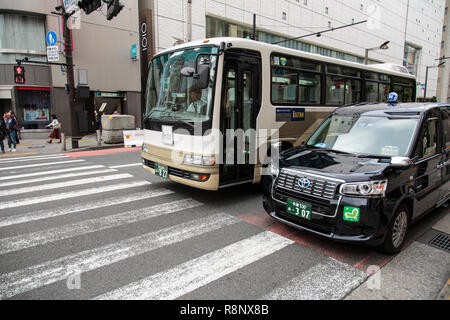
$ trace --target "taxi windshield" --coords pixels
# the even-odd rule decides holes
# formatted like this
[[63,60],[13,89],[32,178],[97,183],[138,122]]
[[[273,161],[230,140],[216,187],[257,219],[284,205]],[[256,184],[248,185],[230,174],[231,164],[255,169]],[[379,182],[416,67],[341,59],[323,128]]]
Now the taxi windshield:
[[383,157],[406,156],[411,145],[415,130],[419,120],[412,118],[395,118],[379,116],[353,116],[333,115],[328,118],[317,130],[307,142],[307,147],[319,148],[360,155],[366,155]]

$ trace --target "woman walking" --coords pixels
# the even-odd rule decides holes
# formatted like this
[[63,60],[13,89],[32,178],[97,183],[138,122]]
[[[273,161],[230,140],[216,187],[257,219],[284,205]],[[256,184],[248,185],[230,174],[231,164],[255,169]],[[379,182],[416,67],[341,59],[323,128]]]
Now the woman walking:
[[53,129],[50,135],[49,134],[50,141],[49,139],[48,143],[52,143],[52,140],[55,139],[59,139],[59,142],[57,143],[61,143],[61,124],[58,120],[55,114],[52,114],[51,117],[52,118],[52,122],[48,125],[45,127],[50,127]]

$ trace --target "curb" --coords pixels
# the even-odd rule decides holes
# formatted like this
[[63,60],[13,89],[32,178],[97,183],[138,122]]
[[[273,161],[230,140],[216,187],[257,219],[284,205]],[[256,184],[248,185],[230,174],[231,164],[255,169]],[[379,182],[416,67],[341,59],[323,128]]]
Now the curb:
[[436,298],[436,300],[450,300],[450,278],[449,278],[444,286]]
[[74,149],[69,149],[65,151],[60,151],[63,153],[77,152],[86,151],[90,151],[107,149],[120,148],[124,148],[124,144],[110,144],[112,145],[93,146],[82,147]]

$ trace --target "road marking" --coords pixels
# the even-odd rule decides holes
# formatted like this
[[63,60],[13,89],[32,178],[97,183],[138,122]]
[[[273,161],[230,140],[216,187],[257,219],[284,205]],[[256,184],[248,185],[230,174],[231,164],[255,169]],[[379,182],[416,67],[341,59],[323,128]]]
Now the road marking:
[[326,263],[321,263],[312,267],[280,287],[272,291],[260,299],[265,300],[301,300],[305,301],[316,300],[335,300],[344,298],[350,292],[366,280],[368,274],[349,265],[329,257]]
[[204,218],[198,219],[128,239],[93,249],[80,252],[40,264],[0,275],[0,298],[4,299],[63,280],[70,276],[75,269],[78,272],[88,272],[156,249],[175,244],[200,235],[240,222],[240,220],[225,214],[215,214]]
[[[151,190],[128,195],[125,195],[112,198],[102,199],[89,202],[51,209],[46,209],[33,212],[29,212],[17,215],[2,217],[0,217],[0,228],[12,225],[31,222],[45,219],[57,217],[69,214],[81,212],[106,207],[142,200],[175,193],[174,191],[166,189],[157,189]],[[135,187],[134,183],[133,185],[122,185],[124,189],[131,187]]]
[[68,156],[66,155],[49,155],[47,156],[25,157],[13,158],[0,159],[0,164],[4,163],[15,162],[35,161],[40,161],[49,159],[50,160],[64,158],[68,158]]
[[79,171],[86,170],[102,168],[106,168],[105,167],[104,165],[93,165],[91,166],[77,167],[73,168],[44,171],[36,172],[24,174],[14,175],[4,176],[0,176],[0,181],[3,180],[21,179],[23,178],[39,176],[43,175],[60,173],[67,172]]
[[70,160],[66,161],[50,162],[37,164],[27,165],[18,166],[8,167],[4,167],[0,168],[0,171],[12,170],[17,169],[29,168],[36,167],[41,167],[53,165],[67,164],[70,163],[84,162],[86,160],[79,159],[77,160]]
[[144,279],[105,294],[96,297],[96,299],[117,299],[122,300],[127,299],[170,300],[178,298],[188,293],[222,277],[248,265],[260,259],[284,248],[295,242],[267,231],[265,231],[252,237],[240,241],[187,262],[168,270],[160,272]]
[[29,205],[59,200],[73,198],[101,193],[118,190],[146,185],[150,185],[151,183],[147,181],[133,181],[135,182],[118,184],[100,187],[85,189],[63,193],[49,195],[47,196],[41,196],[4,202],[0,203],[0,210],[14,208]]
[[48,176],[30,179],[15,181],[10,181],[2,183],[0,183],[0,187],[10,186],[14,186],[22,184],[29,184],[37,182],[56,180],[60,179],[71,178],[90,175],[117,172],[117,170],[113,169],[104,169],[100,170],[88,171],[84,172],[70,173],[65,174]]
[[106,176],[102,176],[84,179],[72,180],[61,182],[39,185],[38,186],[26,187],[12,189],[0,191],[0,197],[33,192],[47,190],[63,188],[71,186],[76,186],[101,182],[117,180],[121,179],[132,178],[133,176],[127,173],[118,174]]
[[138,166],[142,166],[142,163],[138,162],[140,163],[127,164],[123,165],[109,166],[109,168],[115,169],[129,167]]
[[52,242],[102,230],[149,219],[164,215],[194,208],[202,205],[202,203],[189,199],[180,200],[157,205],[140,209],[88,220],[36,232],[0,239],[0,255]]

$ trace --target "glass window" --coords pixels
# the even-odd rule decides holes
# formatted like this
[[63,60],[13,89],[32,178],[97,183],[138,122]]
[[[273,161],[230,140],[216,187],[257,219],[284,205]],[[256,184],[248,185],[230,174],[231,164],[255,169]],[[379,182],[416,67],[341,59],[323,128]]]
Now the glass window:
[[348,79],[346,83],[346,91],[345,104],[352,103],[356,103],[361,102],[361,82],[360,80],[352,79]]
[[379,86],[378,101],[386,101],[387,99],[388,94],[391,92],[390,87],[390,85],[385,83],[380,83]]
[[298,76],[296,72],[291,70],[287,70],[275,68],[272,68],[272,103],[279,103],[283,104],[288,103],[296,103],[297,99],[297,90]]
[[366,98],[367,102],[378,102],[378,83],[376,82],[366,81]]
[[[207,121],[211,119],[212,111],[212,97],[215,78],[216,56],[208,56],[209,53],[216,53],[218,48],[205,47],[200,48],[188,49],[167,54],[153,59],[149,75],[147,95],[147,106],[145,118],[160,121],[195,122]],[[201,56],[198,60],[199,65],[209,64],[209,84],[207,88],[203,89],[198,88],[196,80],[192,77],[188,77],[181,74],[181,70],[186,67],[195,68],[196,57],[200,53],[206,54]]]
[[[0,48],[4,49],[21,50],[31,50],[31,56],[30,60],[46,61],[45,30],[45,20],[43,16],[35,16],[22,14],[4,13],[0,13]],[[16,53],[0,53],[0,63],[15,63],[17,59],[23,59],[25,56],[30,57],[30,53],[26,54]]]
[[299,83],[299,103],[302,104],[310,103],[311,104],[316,104],[320,103],[321,83],[321,79],[320,75],[304,72],[300,72],[298,76],[299,76],[298,85]]
[[346,79],[341,77],[333,76],[327,76],[327,90],[326,103],[329,104],[343,105],[345,100],[344,101],[345,95],[345,89]]
[[406,156],[412,141],[413,135],[419,119],[397,119],[385,117],[376,117],[352,115],[344,115],[334,114],[326,120],[311,137],[306,144],[311,147],[315,147],[324,148],[356,154],[364,154],[389,157],[396,156]]
[[272,58],[272,65],[276,66],[291,67],[307,70],[315,71],[319,72],[320,70],[320,64],[316,62],[305,60],[302,59],[289,56],[279,55],[273,55]]
[[445,148],[447,149],[450,148],[450,107],[446,107],[448,108],[442,110],[443,131],[444,133]]
[[437,137],[438,129],[438,119],[432,120],[431,119],[427,121],[422,139],[422,157],[425,158],[433,155],[436,154],[437,150],[438,136]]

